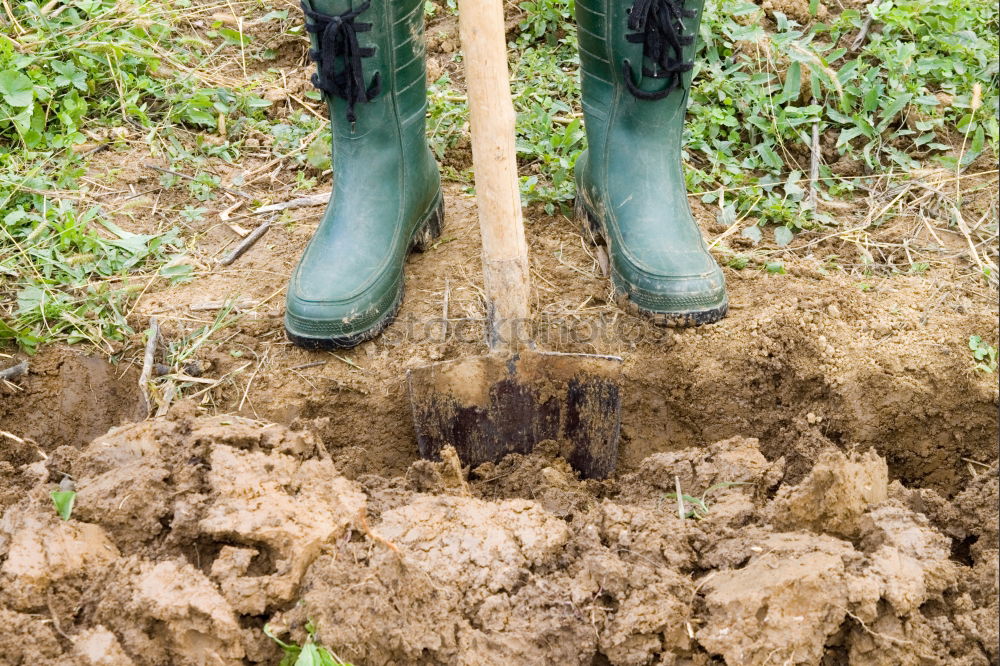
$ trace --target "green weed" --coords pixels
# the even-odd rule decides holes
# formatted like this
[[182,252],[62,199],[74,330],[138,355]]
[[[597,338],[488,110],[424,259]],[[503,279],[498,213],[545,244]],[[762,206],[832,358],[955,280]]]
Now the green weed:
[[284,654],[279,666],[352,666],[347,662],[342,661],[331,650],[318,644],[316,640],[316,626],[310,621],[306,626],[307,638],[302,646],[286,643],[277,638],[269,626],[265,625],[263,630],[266,636],[270,638],[283,650]]
[[[169,402],[188,395],[196,382],[191,379],[197,379],[200,374],[200,367],[195,360],[197,352],[207,345],[217,341],[214,336],[239,321],[240,315],[234,312],[237,303],[235,299],[226,303],[217,313],[212,322],[204,325],[180,337],[169,340],[163,360],[167,370],[162,376],[156,378],[154,385],[160,394]],[[203,393],[208,389],[203,387],[196,395]]]
[[976,362],[975,368],[980,371],[988,373],[995,373],[998,367],[998,352],[997,348],[984,341],[979,335],[971,335],[968,341],[968,346],[971,351]]
[[[961,159],[964,167],[989,146],[995,153],[1000,135],[997,124],[997,7],[988,3],[971,5],[954,0],[885,0],[871,5],[879,27],[855,53],[846,46],[859,31],[864,18],[857,10],[845,10],[827,23],[817,21],[806,27],[777,12],[771,34],[762,27],[760,7],[743,0],[711,0],[707,2],[701,35],[704,44],[692,88],[687,131],[688,175],[690,187],[707,190],[702,200],[715,203],[721,186],[738,213],[751,213],[765,221],[799,229],[824,220],[803,204],[808,160],[800,158],[811,144],[811,127],[817,123],[820,134],[836,133],[836,154],[860,160],[871,175],[911,169],[927,158],[951,167],[955,158],[945,154],[960,133],[973,137]],[[827,165],[820,165],[821,183],[847,193],[855,187],[851,179],[839,180]],[[988,91],[977,114],[973,109],[975,89],[984,83]]]
[[50,496],[52,500],[57,513],[62,520],[65,521],[70,519],[75,504],[76,492],[72,489],[72,484],[60,484],[60,490],[50,492]]
[[[907,172],[927,160],[959,168],[965,167],[986,150],[996,152],[1000,138],[998,126],[998,11],[995,3],[965,3],[960,0],[883,0],[870,6],[877,26],[855,52],[848,48],[867,17],[850,8],[829,19],[803,25],[778,12],[772,24],[758,5],[742,0],[709,0],[705,8],[685,133],[688,189],[701,193],[704,202],[731,208],[735,216],[753,215],[763,224],[783,225],[792,231],[831,222],[808,206],[809,149],[814,124],[822,137],[833,134],[836,155],[860,161],[868,175]],[[572,166],[586,145],[581,126],[573,0],[523,0],[518,4],[524,13],[512,42],[512,87],[515,99],[522,192],[525,203],[541,203],[551,211],[573,199]],[[435,83],[429,115],[439,157],[458,141],[465,120],[464,99],[443,79]],[[856,190],[856,180],[840,177],[826,164],[820,165],[819,196],[838,196]],[[962,146],[960,159],[949,153],[955,144]]]
[[[708,495],[717,490],[724,488],[742,485],[753,485],[748,482],[721,482],[711,486],[704,491],[700,497],[691,496],[682,492],[681,497],[684,506],[685,518],[699,520],[705,517],[710,511],[710,505],[707,499]],[[674,492],[664,494],[664,498],[677,503],[678,494]]]

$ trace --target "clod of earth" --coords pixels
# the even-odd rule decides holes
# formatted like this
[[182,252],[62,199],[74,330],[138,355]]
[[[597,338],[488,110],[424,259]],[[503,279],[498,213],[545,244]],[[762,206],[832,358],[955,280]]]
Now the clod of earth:
[[[364,475],[352,482],[339,474],[322,442],[309,433],[232,417],[204,419],[183,403],[165,419],[117,428],[80,449],[63,446],[45,460],[28,460],[16,472],[27,494],[2,496],[0,527],[0,651],[7,663],[144,664],[275,664],[282,654],[262,628],[301,645],[311,620],[317,640],[353,663],[501,664],[682,663],[817,663],[823,660],[855,664],[994,663],[997,659],[997,467],[980,474],[954,499],[889,481],[886,462],[873,452],[825,451],[797,484],[785,483],[786,461],[765,459],[755,439],[731,438],[711,445],[649,456],[632,472],[607,481],[579,480],[551,442],[527,456],[515,455],[464,473],[453,463],[415,462],[404,477]],[[72,473],[79,496],[71,520],[55,516],[48,494],[55,474]],[[697,520],[679,518],[671,494],[678,482],[688,496],[705,497],[706,512]]]

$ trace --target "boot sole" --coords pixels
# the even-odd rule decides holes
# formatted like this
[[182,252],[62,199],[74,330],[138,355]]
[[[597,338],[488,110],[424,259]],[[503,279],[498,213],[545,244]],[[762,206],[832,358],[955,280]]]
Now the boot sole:
[[[401,279],[393,304],[384,316],[367,329],[351,335],[323,338],[300,336],[285,327],[286,336],[294,345],[307,349],[320,350],[348,349],[373,339],[382,333],[395,319],[403,300],[405,280]],[[439,192],[436,204],[422,222],[417,225],[411,237],[410,246],[407,255],[413,251],[422,252],[430,249],[436,239],[440,237],[444,221],[444,208],[443,193]]]
[[[724,318],[728,311],[728,298],[718,307],[705,310],[678,312],[660,312],[644,309],[630,299],[627,293],[621,290],[615,284],[611,279],[614,304],[630,314],[644,318],[659,326],[678,328],[694,327],[714,323]],[[594,246],[601,245],[608,247],[605,233],[599,218],[588,210],[582,201],[582,197],[577,196],[574,206],[575,216],[581,227],[581,234]]]

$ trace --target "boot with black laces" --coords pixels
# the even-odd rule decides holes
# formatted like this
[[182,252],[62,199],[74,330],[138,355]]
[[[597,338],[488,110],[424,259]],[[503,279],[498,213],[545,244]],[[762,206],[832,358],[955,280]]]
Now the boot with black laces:
[[695,44],[704,0],[576,0],[576,11],[580,48],[584,118],[589,148],[576,162],[577,209],[589,232],[606,242],[616,302],[635,314],[643,314],[666,326],[689,326],[714,322],[725,316],[728,304],[723,273],[709,253],[689,207],[681,162],[681,143]]
[[420,0],[304,0],[302,4],[312,45],[311,56],[318,66],[313,81],[328,104],[332,129],[334,189],[325,214],[292,275],[287,294],[285,324],[289,340],[309,348],[347,348],[374,337],[390,323],[403,297],[403,265],[410,250],[427,244],[440,233],[443,206],[438,168],[425,139],[426,83],[423,26],[424,3]]

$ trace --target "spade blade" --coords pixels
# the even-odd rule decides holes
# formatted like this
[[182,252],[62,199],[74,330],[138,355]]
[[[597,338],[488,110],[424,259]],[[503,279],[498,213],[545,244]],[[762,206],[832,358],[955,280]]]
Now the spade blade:
[[508,358],[491,355],[442,362],[408,371],[408,384],[420,456],[436,460],[443,446],[453,445],[464,464],[474,466],[487,462],[496,462],[509,453],[528,454],[540,441],[551,440],[558,441],[561,453],[585,478],[605,478],[613,472],[617,458],[620,423],[620,388],[621,359],[613,356],[540,352],[523,352]]

